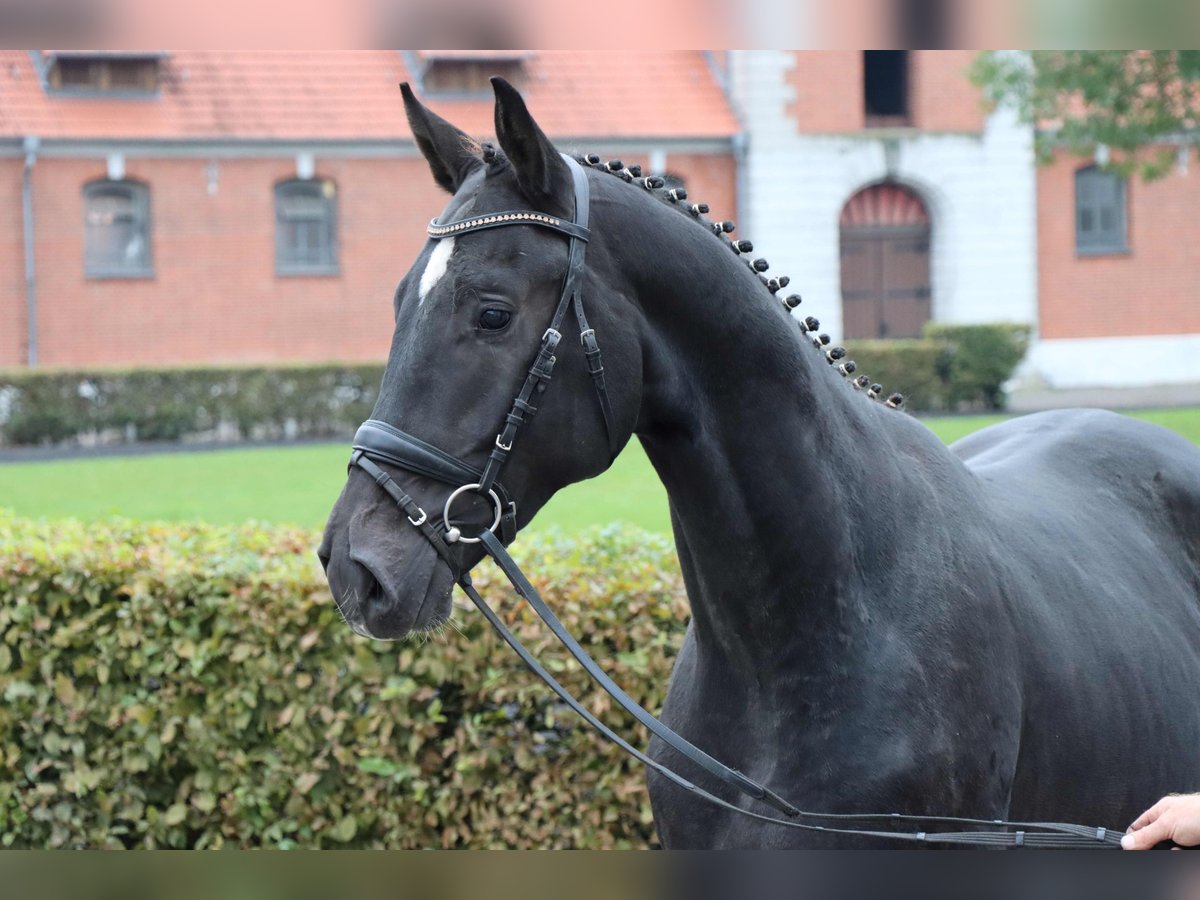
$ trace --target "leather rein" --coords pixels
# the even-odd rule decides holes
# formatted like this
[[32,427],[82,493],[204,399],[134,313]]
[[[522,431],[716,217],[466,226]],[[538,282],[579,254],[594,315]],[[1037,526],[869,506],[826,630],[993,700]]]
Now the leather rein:
[[[569,258],[561,296],[524,381],[481,470],[380,420],[366,420],[356,432],[349,467],[363,469],[397,504],[412,526],[422,533],[453,572],[460,567],[449,546],[455,543],[480,543],[522,597],[587,673],[627,712],[670,747],[732,788],[782,813],[786,818],[756,812],[733,804],[696,785],[626,741],[596,718],[538,662],[475,589],[468,571],[458,577],[458,585],[515,653],[557,696],[605,738],[676,785],[699,798],[737,814],[782,827],[828,833],[892,839],[911,843],[1014,847],[1119,848],[1120,833],[1105,828],[1070,824],[897,814],[828,814],[802,811],[770,789],[713,758],[669,728],[629,697],[592,659],[550,609],[505,549],[516,536],[516,502],[497,479],[520,431],[537,412],[536,404],[550,382],[567,312],[573,308],[588,369],[597,396],[613,457],[618,445],[598,341],[584,314],[582,290],[590,198],[587,176],[575,160],[564,154],[574,185],[574,221],[535,211],[509,211],[474,217],[447,224],[434,220],[426,229],[432,240],[498,227],[530,225],[555,231],[569,238]],[[379,464],[390,465],[454,487],[438,516],[431,517]],[[470,492],[490,500],[494,519],[477,536],[467,536],[452,521],[452,508],[458,498]],[[874,830],[878,828],[931,824],[981,826],[1011,830],[976,831]]]

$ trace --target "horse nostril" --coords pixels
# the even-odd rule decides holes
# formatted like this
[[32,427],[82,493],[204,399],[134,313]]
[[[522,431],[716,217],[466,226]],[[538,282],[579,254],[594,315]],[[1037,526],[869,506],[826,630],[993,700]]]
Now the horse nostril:
[[351,560],[345,560],[338,564],[339,574],[348,594],[357,601],[365,600],[367,594],[375,585],[375,578],[360,564]]
[[363,590],[362,595],[364,605],[368,605],[385,599],[384,590],[381,583],[371,574],[369,570],[364,569]]
[[380,581],[368,567],[356,560],[350,560],[341,568],[348,597],[352,598],[359,612],[365,614],[367,608],[380,603],[386,599],[386,593]]

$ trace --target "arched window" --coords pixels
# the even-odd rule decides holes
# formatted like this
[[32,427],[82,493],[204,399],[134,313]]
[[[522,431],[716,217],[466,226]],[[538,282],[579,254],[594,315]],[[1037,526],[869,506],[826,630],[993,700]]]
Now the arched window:
[[1082,255],[1092,255],[1110,253],[1122,253],[1128,251],[1126,219],[1126,182],[1118,175],[1096,166],[1090,166],[1075,172],[1076,252]]
[[336,274],[338,270],[336,215],[336,187],[331,180],[314,179],[310,180],[288,180],[275,185],[276,231],[276,267],[279,274]]
[[100,180],[84,186],[85,272],[88,277],[145,277],[153,274],[150,240],[149,189],[145,185],[130,181]]

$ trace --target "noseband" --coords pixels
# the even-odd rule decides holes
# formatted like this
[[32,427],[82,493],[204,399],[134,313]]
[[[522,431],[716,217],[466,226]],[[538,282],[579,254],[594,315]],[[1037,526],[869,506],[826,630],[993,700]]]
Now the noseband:
[[[526,377],[513,402],[482,470],[380,420],[368,419],[356,432],[349,466],[361,468],[396,501],[411,525],[421,531],[453,572],[463,567],[449,547],[454,544],[481,543],[515,588],[592,678],[630,714],[678,753],[738,791],[787,815],[787,820],[756,813],[718,797],[638,750],[600,721],[570,693],[520,643],[474,587],[468,571],[459,576],[458,584],[501,637],[552,691],[604,737],[681,788],[706,801],[736,813],[776,825],[808,831],[896,839],[909,842],[1001,846],[1078,847],[1119,847],[1119,836],[1102,828],[1065,824],[890,814],[827,814],[802,811],[766,787],[713,758],[653,717],[609,678],[556,617],[504,548],[516,535],[517,504],[497,478],[522,427],[538,412],[532,401],[539,398],[550,382],[567,310],[573,305],[587,366],[598,399],[613,458],[618,446],[597,336],[586,320],[581,294],[588,229],[589,189],[586,175],[575,160],[563,154],[574,184],[574,219],[570,222],[541,212],[507,211],[441,224],[435,219],[426,230],[433,240],[499,227],[529,225],[550,229],[569,237],[569,258],[560,299]],[[391,478],[380,462],[453,486],[439,517],[432,517]],[[491,502],[495,519],[475,536],[466,536],[451,518],[453,504],[468,492],[483,496]],[[812,820],[843,823],[886,822],[892,824],[930,822],[1013,828],[1017,831],[917,832],[882,831],[812,824]]]

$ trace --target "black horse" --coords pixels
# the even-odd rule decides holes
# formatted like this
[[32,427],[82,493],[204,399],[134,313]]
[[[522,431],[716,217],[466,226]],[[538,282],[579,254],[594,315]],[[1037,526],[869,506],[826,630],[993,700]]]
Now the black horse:
[[[609,174],[590,160],[591,232],[583,290],[604,354],[616,447],[610,443],[580,348],[563,343],[551,388],[513,452],[503,477],[524,525],[559,488],[604,472],[628,437],[637,434],[669,493],[674,534],[693,614],[670,686],[662,720],[694,743],[806,809],[1072,821],[1120,828],[1163,793],[1200,788],[1200,450],[1165,429],[1102,411],[1047,412],[994,425],[946,449],[927,428],[839,374],[838,355],[823,348],[696,208],[619,165]],[[568,242],[548,229],[510,226],[429,242],[396,290],[394,340],[374,416],[482,467],[562,288]],[[447,620],[457,575],[371,478],[355,467],[329,518],[320,553],[336,601],[353,628],[367,636],[391,639]],[[510,85],[495,81],[498,148],[477,144],[404,92],[410,123],[437,182],[453,196],[440,221],[529,208],[571,220],[571,172]],[[649,782],[659,835],[669,847],[766,847],[829,844],[838,839],[773,826],[708,806],[652,773]],[[439,510],[448,492],[442,483],[390,468],[403,490]],[[650,752],[730,801],[753,808],[654,740]],[[460,571],[480,561],[477,548],[451,544]]]

